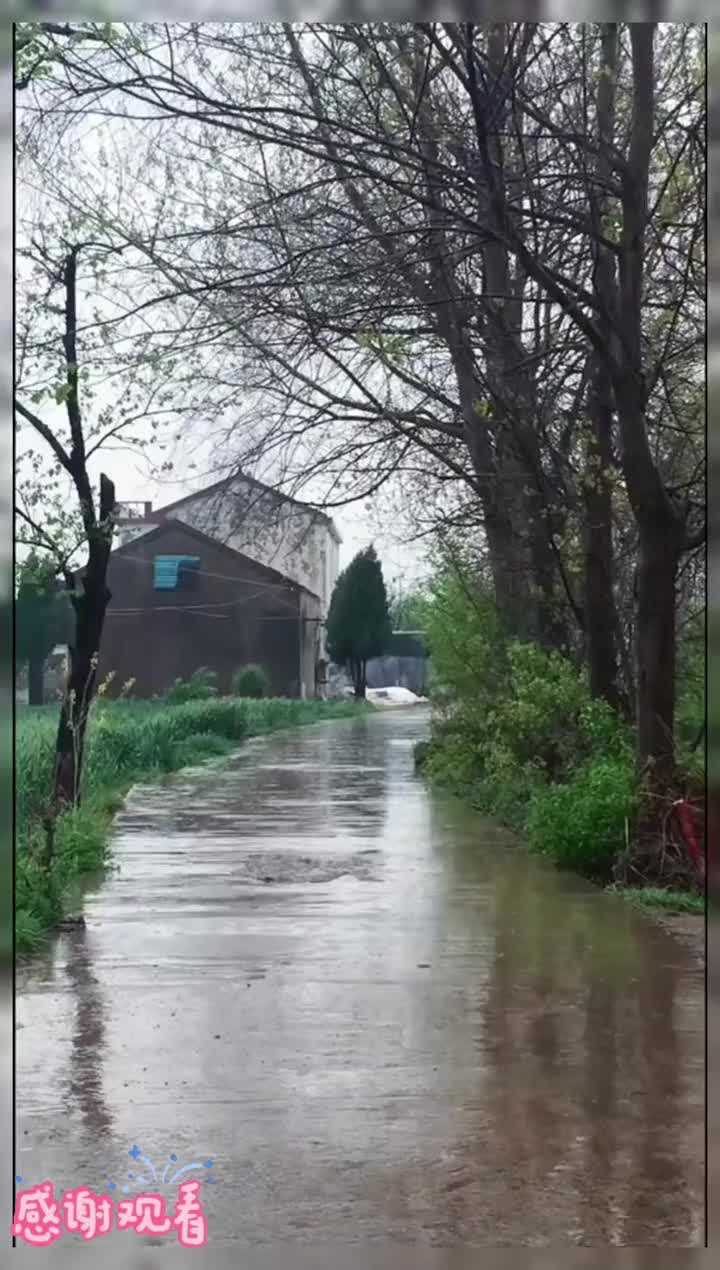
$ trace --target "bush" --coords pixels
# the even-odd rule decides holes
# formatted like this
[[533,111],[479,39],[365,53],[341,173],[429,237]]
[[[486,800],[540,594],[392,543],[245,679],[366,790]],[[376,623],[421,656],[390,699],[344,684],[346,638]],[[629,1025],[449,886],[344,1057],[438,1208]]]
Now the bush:
[[204,666],[196,670],[188,680],[184,681],[178,678],[166,695],[166,700],[172,704],[182,704],[189,701],[209,699],[217,695],[217,674]]
[[263,667],[259,665],[249,664],[236,671],[232,678],[232,694],[243,698],[258,699],[269,697],[271,687],[269,678]]
[[625,822],[633,817],[637,796],[636,785],[632,761],[627,758],[603,758],[589,762],[564,785],[552,785],[537,791],[531,802],[526,827],[530,848],[550,857],[560,866],[572,869],[594,880],[609,880],[615,859],[625,847]]
[[590,877],[608,878],[615,855],[624,849],[625,818],[632,815],[636,800],[632,739],[628,725],[605,702],[591,698],[587,676],[567,657],[529,642],[503,641],[492,596],[482,578],[467,567],[461,574],[455,567],[440,569],[425,606],[424,623],[433,663],[431,695],[435,709],[430,742],[418,752],[419,765],[430,780],[470,800],[473,806],[528,834],[532,848]]

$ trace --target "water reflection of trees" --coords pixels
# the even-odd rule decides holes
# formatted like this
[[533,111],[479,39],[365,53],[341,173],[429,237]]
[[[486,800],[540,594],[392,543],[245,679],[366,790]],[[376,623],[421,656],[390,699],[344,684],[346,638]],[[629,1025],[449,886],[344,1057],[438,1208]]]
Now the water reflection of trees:
[[92,955],[85,926],[76,928],[67,933],[68,956],[65,970],[76,1000],[76,1011],[70,1058],[70,1069],[67,1082],[69,1104],[79,1108],[86,1126],[94,1135],[108,1133],[112,1125],[112,1115],[104,1099],[103,1078],[103,1067],[106,1039],[106,1006],[102,991],[92,967]]
[[[701,987],[695,974],[687,988],[687,952],[648,922],[584,883],[539,867],[522,852],[490,852],[481,845],[481,821],[476,822],[475,852],[469,839],[441,852],[446,864],[447,930],[457,946],[472,939],[472,922],[479,922],[475,938],[488,946],[488,979],[472,999],[477,1067],[476,1092],[466,1088],[467,1113],[465,1131],[450,1153],[463,1163],[468,1185],[451,1197],[447,1221],[472,1224],[482,1187],[487,1212],[496,1214],[499,1242],[505,1230],[550,1237],[581,1243],[688,1242],[697,1236],[701,1176],[699,1123],[702,1113],[691,1093],[701,1088]],[[677,994],[682,991],[697,994],[696,1032],[683,1036],[677,1017]],[[456,1023],[467,1034],[468,1016]]]

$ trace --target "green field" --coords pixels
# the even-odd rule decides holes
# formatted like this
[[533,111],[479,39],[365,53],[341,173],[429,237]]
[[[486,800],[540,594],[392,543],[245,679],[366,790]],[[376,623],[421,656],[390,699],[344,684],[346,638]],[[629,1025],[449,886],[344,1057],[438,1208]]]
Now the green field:
[[16,948],[23,953],[35,947],[64,915],[74,887],[83,874],[96,871],[106,863],[111,821],[129,787],[140,778],[148,780],[234,749],[243,739],[281,728],[356,715],[359,707],[352,701],[330,702],[274,699],[256,700],[221,698],[171,705],[165,702],[99,702],[89,725],[81,808],[60,818],[57,825],[53,868],[49,871],[41,865],[45,838],[42,819],[48,808],[58,707],[21,708],[17,714],[16,748]]

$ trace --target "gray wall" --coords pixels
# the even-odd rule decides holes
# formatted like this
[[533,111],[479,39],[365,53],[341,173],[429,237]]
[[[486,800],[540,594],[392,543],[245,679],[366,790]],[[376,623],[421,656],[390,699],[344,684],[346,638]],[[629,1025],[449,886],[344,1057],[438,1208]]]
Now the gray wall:
[[380,658],[373,659],[367,663],[367,687],[378,688],[392,686],[399,686],[407,688],[418,695],[425,695],[428,675],[428,659],[423,657],[386,655]]

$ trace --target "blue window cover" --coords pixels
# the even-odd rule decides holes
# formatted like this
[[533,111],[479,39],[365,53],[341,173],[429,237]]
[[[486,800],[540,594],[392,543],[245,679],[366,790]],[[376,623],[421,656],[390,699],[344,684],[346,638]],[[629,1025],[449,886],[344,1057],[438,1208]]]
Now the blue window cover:
[[181,555],[168,555],[164,556],[156,556],[154,562],[154,590],[177,590],[181,584],[181,569],[198,569],[200,562],[200,558]]

